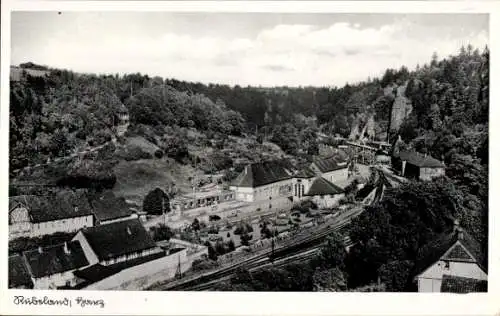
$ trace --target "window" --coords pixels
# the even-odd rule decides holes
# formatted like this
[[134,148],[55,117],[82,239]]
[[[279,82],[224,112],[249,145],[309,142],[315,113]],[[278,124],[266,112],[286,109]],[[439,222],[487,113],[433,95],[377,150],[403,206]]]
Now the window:
[[444,268],[447,270],[451,269],[450,268],[450,263],[451,262],[447,261],[446,260]]

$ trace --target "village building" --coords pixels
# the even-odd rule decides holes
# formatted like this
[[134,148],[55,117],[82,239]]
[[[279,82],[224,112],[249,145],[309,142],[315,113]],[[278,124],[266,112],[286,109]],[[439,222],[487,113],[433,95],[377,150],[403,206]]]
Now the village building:
[[26,237],[34,237],[52,234],[58,232],[75,232],[82,228],[94,226],[93,214],[84,191],[63,191],[56,194],[41,196],[30,195],[14,196],[9,198],[9,238]]
[[73,239],[80,242],[90,265],[99,264],[107,266],[124,262],[128,264],[139,261],[152,259],[164,255],[164,251],[157,246],[138,219],[130,219],[132,220],[120,221],[104,225],[86,228],[79,231]]
[[280,161],[270,161],[250,164],[246,166],[244,170],[240,174],[231,184],[230,189],[235,192],[236,200],[249,202],[262,201],[266,200],[270,201],[274,198],[285,197],[292,197],[293,193],[294,177],[293,179],[294,169],[287,161],[282,160]]
[[68,287],[76,285],[77,279],[74,274],[74,271],[89,264],[84,252],[79,241],[73,241],[44,248],[40,247],[37,249],[23,252],[23,255],[27,263],[27,266],[33,281],[35,289],[54,289],[60,287]]
[[30,289],[34,289],[34,285],[30,274],[26,265],[26,262],[23,256],[19,255],[9,256],[8,267],[9,272],[8,275],[8,288]]
[[454,230],[441,236],[427,245],[419,252],[415,267],[414,276],[414,281],[418,283],[418,292],[451,292],[455,293],[484,292],[487,290],[487,259],[481,250],[479,243],[475,240],[465,231],[456,222]]
[[398,136],[393,145],[390,153],[392,166],[395,170],[399,172],[401,176],[412,179],[419,179],[424,181],[428,181],[434,178],[444,176],[445,174],[445,164],[429,155],[419,153],[413,150],[408,150],[406,145],[402,140],[400,136]]
[[112,223],[119,221],[130,220],[128,219],[138,218],[138,214],[133,212],[123,197],[116,197],[111,191],[107,191],[94,199],[90,201],[94,217],[94,221],[95,225],[104,225]]
[[339,150],[337,154],[331,157],[323,159],[319,158],[314,159],[309,168],[317,174],[321,176],[325,179],[333,183],[345,182],[348,178],[349,159],[346,153]]
[[339,202],[345,195],[343,189],[337,186],[324,178],[320,176],[315,178],[305,195],[311,198],[312,202],[313,202],[321,209],[332,208],[338,206]]
[[218,187],[211,190],[202,190],[194,192],[190,194],[181,195],[170,201],[170,207],[173,213],[178,213],[189,210],[198,208],[215,206],[221,203],[227,202],[235,200],[235,193],[232,191],[219,189]]
[[432,178],[440,177],[445,175],[445,167],[444,163],[428,155],[419,153],[414,151],[401,151],[398,156],[394,157],[393,164],[393,168],[400,172],[401,175],[407,178],[416,179],[427,181],[434,179]]
[[294,185],[293,194],[295,202],[296,201],[304,198],[305,197],[305,193],[308,192],[311,185],[316,176],[316,173],[308,167],[301,170],[294,175],[295,182]]

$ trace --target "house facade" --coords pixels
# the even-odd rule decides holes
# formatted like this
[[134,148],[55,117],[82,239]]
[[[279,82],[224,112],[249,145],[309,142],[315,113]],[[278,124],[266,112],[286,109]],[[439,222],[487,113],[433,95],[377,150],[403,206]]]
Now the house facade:
[[26,237],[34,237],[52,234],[58,232],[75,232],[82,228],[94,226],[94,221],[92,211],[87,199],[82,192],[61,192],[57,194],[48,196],[40,196],[28,195],[9,197],[9,238]]
[[71,286],[75,286],[77,282],[74,272],[78,269],[90,265],[78,240],[57,245],[28,251],[24,252],[23,254],[34,285],[34,289],[55,289],[59,287]]
[[424,181],[429,181],[437,177],[445,176],[445,164],[429,155],[416,152],[417,151],[406,150],[406,144],[398,137],[391,150],[391,161],[393,168],[399,172],[401,176],[412,179],[418,179]]
[[456,225],[454,231],[444,235],[432,242],[420,252],[416,265],[416,273],[414,280],[417,284],[419,292],[454,292],[458,293],[475,292],[482,292],[487,290],[487,264],[485,256],[482,253],[479,244],[461,228]]
[[234,191],[236,200],[250,202],[269,200],[280,197],[292,197],[295,180],[293,177],[294,171],[286,162],[280,161],[271,161],[267,162],[249,164],[232,183],[229,190]]

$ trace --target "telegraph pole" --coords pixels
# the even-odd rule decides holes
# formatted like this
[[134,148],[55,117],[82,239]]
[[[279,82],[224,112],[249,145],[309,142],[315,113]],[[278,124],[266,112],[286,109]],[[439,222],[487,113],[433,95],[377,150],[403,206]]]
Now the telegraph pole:
[[275,239],[273,236],[271,239],[271,245],[272,249],[271,256],[270,260],[272,264],[274,263],[275,249]]

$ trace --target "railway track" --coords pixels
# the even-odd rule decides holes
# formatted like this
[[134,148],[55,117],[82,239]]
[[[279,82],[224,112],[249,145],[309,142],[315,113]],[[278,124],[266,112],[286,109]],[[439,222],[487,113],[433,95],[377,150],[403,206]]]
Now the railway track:
[[313,235],[303,235],[287,242],[274,249],[274,253],[270,250],[264,252],[230,266],[198,276],[181,283],[169,283],[152,288],[152,290],[199,290],[210,289],[214,284],[229,278],[240,268],[244,268],[251,271],[271,264],[271,260],[278,264],[286,264],[288,258],[291,260],[306,260],[303,253],[307,253],[310,257],[314,253],[313,249],[317,248],[330,233],[337,232],[342,233],[349,223],[351,219],[361,213],[362,209],[358,210],[354,209],[352,213],[336,223],[325,226],[315,231]]

